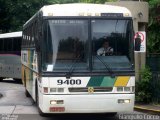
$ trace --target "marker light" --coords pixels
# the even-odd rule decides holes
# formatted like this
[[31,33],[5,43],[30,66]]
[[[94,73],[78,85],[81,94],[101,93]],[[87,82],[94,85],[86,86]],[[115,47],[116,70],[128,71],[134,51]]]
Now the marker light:
[[51,112],[64,112],[65,111],[65,107],[51,107],[49,108]]
[[50,103],[52,105],[56,105],[57,103],[57,101],[55,100],[51,100]]
[[124,103],[124,100],[122,99],[118,99],[118,103]]
[[53,13],[48,13],[48,16],[53,16]]
[[84,13],[79,13],[79,16],[84,16]]
[[87,16],[92,16],[92,14],[91,13],[87,13]]
[[124,91],[126,92],[128,92],[132,89],[129,87],[124,87]]
[[122,104],[125,103],[130,103],[131,102],[130,99],[118,99],[118,103]]
[[125,98],[124,103],[130,103],[130,99],[126,99]]
[[50,92],[52,93],[55,92],[53,93],[58,92],[56,93],[60,92],[60,93],[64,92],[64,88],[50,88]]
[[53,105],[60,104],[64,104],[64,101],[62,100],[50,100],[50,104]]
[[125,17],[129,17],[129,13],[124,13],[123,16]]
[[123,87],[117,87],[117,91],[119,92],[123,92]]
[[58,88],[58,92],[64,92],[64,88]]
[[48,93],[48,87],[43,87],[43,91],[44,93]]
[[95,16],[100,16],[100,13],[95,13]]
[[50,88],[50,92],[56,92],[56,88]]

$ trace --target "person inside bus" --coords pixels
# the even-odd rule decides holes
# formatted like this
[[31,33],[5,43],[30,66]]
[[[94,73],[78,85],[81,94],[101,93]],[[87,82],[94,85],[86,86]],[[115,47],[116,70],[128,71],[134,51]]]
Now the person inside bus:
[[114,51],[112,47],[109,46],[109,41],[106,39],[105,39],[102,45],[102,47],[97,50],[97,55],[104,56],[113,55],[113,51]]

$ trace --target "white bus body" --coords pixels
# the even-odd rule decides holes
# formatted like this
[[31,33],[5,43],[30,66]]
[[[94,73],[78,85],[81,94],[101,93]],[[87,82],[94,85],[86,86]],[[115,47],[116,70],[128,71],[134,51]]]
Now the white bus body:
[[[124,7],[96,4],[60,4],[45,6],[41,9],[29,20],[23,25],[23,35],[22,50],[21,54],[22,58],[22,77],[26,90],[27,95],[30,94],[37,104],[42,114],[43,113],[112,113],[133,111],[135,93],[134,95],[135,79],[133,65],[134,61],[133,39],[132,41],[133,36],[132,17],[130,11]],[[106,36],[109,40],[110,44],[114,49],[114,54],[110,56],[97,56],[96,51],[101,45]]]
[[16,32],[0,34],[0,79],[2,80],[4,78],[13,78],[17,80],[21,79],[21,59],[20,55],[21,45],[22,35],[22,31],[18,31],[20,32]]

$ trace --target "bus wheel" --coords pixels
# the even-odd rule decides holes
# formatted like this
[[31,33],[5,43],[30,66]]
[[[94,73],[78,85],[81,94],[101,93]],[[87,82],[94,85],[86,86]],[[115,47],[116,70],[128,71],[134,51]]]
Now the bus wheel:
[[38,108],[38,113],[39,111],[40,116],[44,116],[45,118],[46,114],[44,113],[43,113],[39,107],[39,99],[38,86],[36,81],[36,88],[35,92],[36,98],[36,104]]
[[25,93],[26,97],[31,97],[31,96],[25,87]]

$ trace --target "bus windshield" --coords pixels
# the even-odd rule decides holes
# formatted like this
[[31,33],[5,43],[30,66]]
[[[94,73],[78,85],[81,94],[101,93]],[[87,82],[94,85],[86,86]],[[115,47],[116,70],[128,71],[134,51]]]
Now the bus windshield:
[[[73,68],[75,73],[77,70],[78,72],[83,71],[83,72],[94,71],[106,71],[106,68],[102,62],[103,61],[110,69],[115,70],[131,70],[131,63],[133,59],[133,44],[131,39],[132,31],[131,20],[117,20],[93,19],[90,21],[86,19],[66,19],[68,20],[62,19],[56,19],[52,20],[45,20],[44,29],[44,36],[42,54],[43,58],[42,59],[42,65],[43,71],[63,72],[67,72]],[[107,41],[111,49],[111,53],[102,55],[97,52],[103,47],[104,41]]]
[[[44,32],[45,34],[45,38],[46,38],[43,45],[44,45],[43,52],[43,70],[48,71],[63,71],[61,72],[67,71],[71,68],[76,66],[76,70],[87,70],[88,66],[87,64],[88,50],[87,44],[88,38],[88,21],[86,20],[47,20],[45,24],[45,28],[46,27]],[[76,63],[78,64],[73,64]]]
[[93,70],[97,71],[106,69],[105,68],[105,66],[97,59],[96,55],[98,55],[101,60],[106,64],[113,70],[122,70],[131,69],[132,67],[131,62],[133,59],[133,41],[131,40],[132,36],[132,29],[131,20],[93,20],[91,21],[92,31],[92,41],[93,47],[92,51],[93,55],[93,60],[92,67],[93,65]]

